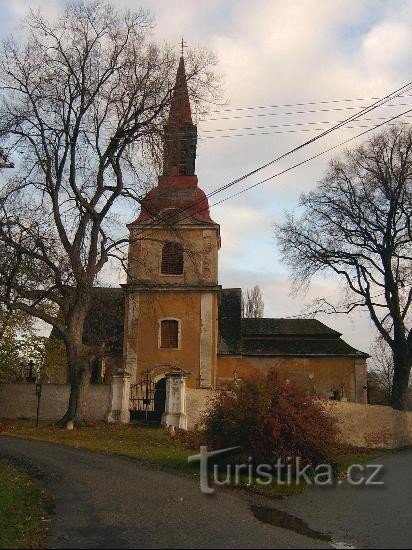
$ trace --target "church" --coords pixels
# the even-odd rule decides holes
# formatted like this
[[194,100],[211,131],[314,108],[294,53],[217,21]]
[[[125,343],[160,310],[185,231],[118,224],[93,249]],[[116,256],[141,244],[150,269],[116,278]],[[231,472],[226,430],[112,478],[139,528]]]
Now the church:
[[315,319],[259,318],[242,320],[240,288],[221,289],[218,279],[218,260],[221,247],[220,226],[211,218],[207,196],[199,186],[195,168],[197,137],[197,127],[193,124],[183,58],[181,56],[171,102],[170,112],[164,131],[163,173],[158,178],[157,186],[148,192],[142,201],[139,217],[128,226],[130,234],[128,258],[127,281],[121,288],[95,288],[96,299],[86,320],[83,342],[92,347],[103,343],[104,351],[92,366],[92,382],[118,371],[127,372],[131,379],[131,408],[139,408],[144,401],[144,396],[133,398],[133,387],[147,390],[149,383],[153,385],[153,391],[160,391],[167,373],[173,370],[185,373],[187,387],[194,389],[217,389],[241,378],[275,369],[285,378],[299,382],[309,391],[327,399],[331,397],[366,404],[366,354],[353,348],[341,339],[341,334]]

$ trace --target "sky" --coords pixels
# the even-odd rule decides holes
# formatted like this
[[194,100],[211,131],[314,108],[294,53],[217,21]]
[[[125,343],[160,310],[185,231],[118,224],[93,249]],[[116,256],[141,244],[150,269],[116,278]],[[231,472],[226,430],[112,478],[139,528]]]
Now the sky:
[[[411,80],[412,32],[412,2],[397,0],[257,0],[253,2],[242,0],[117,0],[115,6],[135,9],[140,6],[149,10],[155,17],[154,40],[179,45],[182,35],[189,47],[204,46],[214,51],[219,61],[218,70],[223,77],[225,106],[215,108],[198,126],[199,139],[197,165],[199,184],[207,193],[301,144],[335,122],[343,119]],[[296,210],[300,194],[314,188],[325,172],[330,159],[343,153],[344,147],[338,149],[210,209],[212,218],[221,225],[222,246],[219,258],[219,281],[223,286],[249,288],[258,283],[263,293],[266,317],[297,316],[316,295],[335,300],[342,290],[338,281],[330,277],[315,280],[307,295],[291,295],[290,274],[282,263],[273,234],[273,224],[284,220],[285,212]],[[339,143],[392,116],[410,108],[410,96],[395,100],[371,113],[350,128],[343,128],[264,170],[215,199],[227,196]],[[362,351],[368,351],[375,332],[366,313],[356,312],[350,315],[319,317],[326,323],[342,333],[345,340]],[[0,38],[12,31],[29,8],[41,7],[43,13],[54,15],[64,3],[58,0],[0,0]],[[354,146],[363,139],[357,139],[347,146]]]

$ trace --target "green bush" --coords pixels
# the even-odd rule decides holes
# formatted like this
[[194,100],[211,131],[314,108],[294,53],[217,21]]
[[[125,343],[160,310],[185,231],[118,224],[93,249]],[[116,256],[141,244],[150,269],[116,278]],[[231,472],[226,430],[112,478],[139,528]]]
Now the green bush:
[[326,405],[306,393],[295,384],[279,377],[275,372],[271,372],[265,377],[257,377],[243,380],[227,390],[219,392],[204,419],[206,440],[208,444],[214,448],[223,448],[239,446],[254,459],[255,463],[274,464],[278,459],[295,463],[295,459],[299,457],[302,464],[316,465],[334,462],[333,457],[337,444],[337,432],[336,422],[329,413]]

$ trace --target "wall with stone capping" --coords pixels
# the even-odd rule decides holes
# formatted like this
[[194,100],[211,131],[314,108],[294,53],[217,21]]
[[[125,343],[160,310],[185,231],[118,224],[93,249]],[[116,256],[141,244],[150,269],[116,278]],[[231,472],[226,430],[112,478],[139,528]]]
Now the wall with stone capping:
[[397,448],[412,445],[412,411],[397,411],[387,406],[375,405],[368,405],[346,402],[333,402],[332,409],[332,414],[337,418],[342,440],[348,444],[357,447],[380,448]]
[[[412,445],[412,411],[396,411],[387,406],[370,405],[348,402],[325,401],[326,406],[337,420],[342,442],[351,446],[365,448],[399,448],[405,446]],[[207,410],[208,402],[213,396],[214,390],[188,389],[186,391],[186,400],[188,428],[192,429],[200,423],[202,414]]]
[[[0,418],[9,419],[16,419],[20,418],[29,419],[36,419],[37,399],[35,392],[35,384],[21,383],[19,384],[0,384]],[[66,410],[68,402],[70,390],[70,385],[48,384],[43,384],[40,406],[40,420],[55,421],[62,417]],[[89,421],[96,421],[105,420],[109,407],[110,385],[91,385],[88,389],[88,394],[85,418]]]
[[186,409],[188,430],[193,429],[201,424],[202,415],[207,411],[208,403],[215,393],[214,390],[186,388]]

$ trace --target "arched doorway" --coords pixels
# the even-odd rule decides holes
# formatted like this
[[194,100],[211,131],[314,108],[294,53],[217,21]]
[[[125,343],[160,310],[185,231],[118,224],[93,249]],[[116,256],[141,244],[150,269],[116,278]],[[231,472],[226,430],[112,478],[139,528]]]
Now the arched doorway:
[[165,410],[166,398],[166,378],[163,376],[155,381],[156,379],[151,378],[149,371],[146,371],[144,377],[141,381],[130,386],[130,392],[129,409],[132,420],[160,423],[163,414]]

